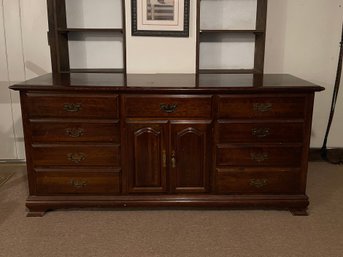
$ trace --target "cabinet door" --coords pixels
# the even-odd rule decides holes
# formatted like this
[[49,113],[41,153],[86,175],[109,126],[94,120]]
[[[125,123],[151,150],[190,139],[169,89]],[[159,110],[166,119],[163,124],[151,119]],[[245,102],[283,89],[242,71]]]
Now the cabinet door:
[[196,193],[207,192],[209,184],[209,165],[211,157],[210,154],[211,122],[188,122],[176,121],[171,123],[171,138],[170,161],[170,174],[172,191],[177,193],[190,192]]
[[128,189],[130,193],[154,193],[152,192],[161,193],[167,191],[167,175],[166,177],[167,163],[166,154],[167,148],[167,122],[155,121],[143,122],[129,122],[125,125],[127,126],[128,143],[127,147],[128,153],[127,159],[128,163]]

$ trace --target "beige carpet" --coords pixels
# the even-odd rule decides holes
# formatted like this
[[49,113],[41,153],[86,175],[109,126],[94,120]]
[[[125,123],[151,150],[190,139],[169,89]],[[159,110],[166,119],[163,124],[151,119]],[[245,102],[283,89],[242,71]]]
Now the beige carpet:
[[0,170],[17,170],[16,175],[0,188],[0,257],[20,257],[24,256],[37,257],[74,257],[78,256],[87,257],[170,257],[194,257],[343,257],[343,166],[333,166],[321,163],[310,163],[309,187],[308,192],[311,199],[310,217],[293,217],[289,212],[277,211],[195,211],[180,210],[98,211],[57,211],[48,213],[44,218],[26,218],[24,203],[27,193],[26,178],[21,168],[7,167],[0,166]]

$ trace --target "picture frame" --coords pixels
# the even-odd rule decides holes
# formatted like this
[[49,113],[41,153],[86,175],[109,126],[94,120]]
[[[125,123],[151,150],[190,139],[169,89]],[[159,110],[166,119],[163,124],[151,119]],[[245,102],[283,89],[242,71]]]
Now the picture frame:
[[131,0],[132,24],[132,36],[178,37],[189,37],[190,2],[190,0]]

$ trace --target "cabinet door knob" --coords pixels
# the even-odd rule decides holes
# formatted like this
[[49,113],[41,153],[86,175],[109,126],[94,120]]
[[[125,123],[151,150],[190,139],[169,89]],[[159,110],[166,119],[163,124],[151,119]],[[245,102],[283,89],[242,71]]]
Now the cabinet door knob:
[[176,155],[175,151],[172,151],[171,160],[172,168],[176,168]]
[[268,184],[268,179],[251,179],[250,181],[250,185],[257,188],[261,188],[267,186]]
[[262,113],[271,111],[273,106],[271,103],[254,103],[253,106],[254,111],[256,112],[260,112]]
[[270,136],[270,128],[253,128],[252,131],[252,135],[257,137],[258,138],[263,138],[268,136],[269,134]]
[[84,187],[87,186],[87,181],[81,180],[73,180],[75,179],[71,180],[71,182],[70,182],[73,187],[79,189]]
[[177,104],[160,104],[160,108],[163,112],[167,113],[171,113],[175,112],[177,108]]
[[67,112],[78,112],[82,109],[81,104],[74,104],[72,104],[68,103],[64,104],[64,110]]
[[68,160],[75,163],[76,164],[77,164],[86,159],[86,155],[83,153],[69,153],[67,156]]
[[269,155],[266,153],[251,153],[250,156],[252,160],[257,162],[260,163],[265,161],[269,159]]
[[66,135],[70,136],[68,137],[76,138],[80,137],[84,135],[84,129],[78,128],[66,128],[65,131]]

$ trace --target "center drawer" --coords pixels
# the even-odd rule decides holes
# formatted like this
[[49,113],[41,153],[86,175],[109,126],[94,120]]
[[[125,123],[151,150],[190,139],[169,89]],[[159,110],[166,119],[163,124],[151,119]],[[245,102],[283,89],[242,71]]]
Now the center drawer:
[[299,143],[303,142],[304,128],[304,122],[285,122],[281,121],[267,122],[243,122],[219,121],[216,125],[216,138],[218,143],[248,143],[252,142],[275,143]]
[[300,166],[302,158],[302,152],[303,148],[300,146],[269,146],[253,145],[255,146],[247,145],[218,145],[217,148],[217,165],[234,166],[287,166],[291,166],[296,167]]
[[109,119],[118,119],[118,96],[111,94],[76,94],[70,95],[66,94],[40,93],[27,93],[25,99],[27,108],[27,112],[31,118],[43,117],[60,118],[58,117],[71,118],[86,118]]
[[153,118],[164,117],[178,117],[201,118],[210,118],[212,111],[212,97],[207,95],[202,96],[198,96],[190,95],[185,96],[165,95],[161,96],[155,95],[132,95],[124,97],[124,106],[126,117],[149,117]]
[[32,158],[34,166],[105,166],[120,167],[120,146],[118,145],[107,144],[87,145],[46,145],[42,144],[40,145],[36,144],[32,146]]

